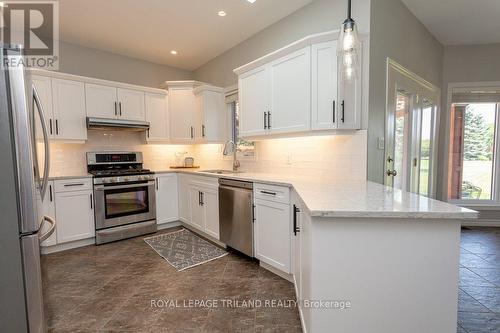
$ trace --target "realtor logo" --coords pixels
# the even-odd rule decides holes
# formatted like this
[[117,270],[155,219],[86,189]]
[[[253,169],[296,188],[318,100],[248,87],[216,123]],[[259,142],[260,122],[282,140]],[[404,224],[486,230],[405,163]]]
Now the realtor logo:
[[26,69],[35,68],[41,68],[49,70],[58,70],[59,48],[59,10],[57,1],[2,1],[0,5],[1,17],[0,15],[1,42],[7,45],[21,45],[23,49],[23,57],[6,57],[2,58],[1,68],[6,69],[23,65]]

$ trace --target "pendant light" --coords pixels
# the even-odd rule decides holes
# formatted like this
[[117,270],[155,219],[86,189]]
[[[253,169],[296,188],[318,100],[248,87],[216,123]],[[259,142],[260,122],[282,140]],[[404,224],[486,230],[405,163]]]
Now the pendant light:
[[359,71],[359,60],[360,44],[357,30],[357,26],[351,15],[351,0],[348,0],[347,19],[343,22],[340,33],[338,44],[338,50],[339,68],[341,75],[341,81],[351,81],[358,77]]

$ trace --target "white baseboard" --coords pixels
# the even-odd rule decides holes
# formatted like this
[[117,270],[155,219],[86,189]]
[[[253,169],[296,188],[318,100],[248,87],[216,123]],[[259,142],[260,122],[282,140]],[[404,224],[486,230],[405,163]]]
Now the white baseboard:
[[279,270],[268,264],[261,261],[259,261],[261,267],[279,276],[289,281],[290,282],[294,283],[294,280],[293,275],[285,273]]
[[76,241],[65,243],[55,245],[46,247],[41,247],[41,254],[49,254],[67,250],[76,248],[95,244],[95,238],[90,238],[88,239],[78,240]]
[[160,224],[157,225],[157,230],[161,230],[170,228],[178,226],[180,226],[183,224],[178,220],[174,221]]
[[483,227],[500,227],[500,222],[499,220],[495,220],[477,219],[479,220],[467,221],[463,221],[461,225],[465,227],[472,227],[476,226]]

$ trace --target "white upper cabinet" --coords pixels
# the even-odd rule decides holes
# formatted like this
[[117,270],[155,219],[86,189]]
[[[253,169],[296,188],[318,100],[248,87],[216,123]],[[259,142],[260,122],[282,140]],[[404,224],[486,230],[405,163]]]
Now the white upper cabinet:
[[170,135],[173,142],[185,143],[186,142],[194,142],[195,138],[196,121],[195,98],[193,91],[194,86],[192,82],[187,80],[185,84],[174,84],[168,83],[169,100],[168,101],[169,105],[170,125]]
[[168,97],[170,124],[170,138],[172,142],[181,143],[211,143],[222,142],[227,138],[226,116],[226,112],[223,89],[195,81],[168,81],[166,83],[168,88],[169,98]]
[[145,120],[145,93],[139,90],[118,88],[111,86],[86,83],[85,85],[86,93],[87,116],[112,119],[117,118],[117,119],[143,121]]
[[361,129],[363,56],[359,59],[362,68],[357,78],[352,83],[344,83],[339,80],[337,54],[337,46],[338,30],[309,36],[238,68],[233,71],[238,75],[240,110],[240,136],[249,138],[294,133],[306,133],[312,130],[352,129]]
[[56,139],[87,141],[86,117],[85,90],[84,83],[75,81],[52,78],[53,112],[55,120],[55,129],[54,134]]
[[146,135],[147,142],[164,141],[169,141],[169,128],[168,105],[167,94],[147,93],[145,95],[146,121],[150,122],[150,128]]
[[[44,113],[47,127],[51,139],[70,141],[83,141],[87,139],[86,121],[85,96],[84,84],[77,81],[54,78],[46,76],[32,75],[31,80],[37,91]],[[36,131],[37,135],[37,139],[41,139],[41,133],[40,122],[36,121],[37,127]]]
[[311,115],[312,121],[311,125],[313,130],[325,130],[337,128],[338,119],[337,110],[338,103],[337,98],[337,41],[329,41],[324,43],[312,44],[312,51],[312,111]]
[[258,136],[266,133],[268,129],[267,120],[267,115],[271,108],[270,77],[268,66],[263,66],[247,72],[239,76],[239,87],[240,127],[240,137]]
[[127,89],[117,88],[118,114],[121,119],[143,121],[145,120],[145,94],[143,91]]
[[85,84],[86,95],[87,117],[95,117],[112,119],[118,117],[117,93],[116,88],[109,86],[93,84]]
[[196,141],[202,143],[210,143],[223,142],[227,138],[226,131],[226,112],[223,89],[221,88],[208,85],[202,85],[194,89],[195,98],[196,116],[195,127]]
[[310,129],[310,118],[311,102],[310,97],[311,65],[310,46],[297,51],[270,63],[271,95],[271,106],[267,118],[268,126],[273,134],[277,133],[300,132],[306,131]]

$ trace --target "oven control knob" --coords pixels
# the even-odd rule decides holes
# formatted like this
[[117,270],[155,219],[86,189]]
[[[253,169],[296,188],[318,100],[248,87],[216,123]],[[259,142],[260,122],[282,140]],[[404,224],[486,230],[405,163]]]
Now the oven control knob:
[[116,180],[115,178],[111,178],[110,180],[109,178],[109,182],[113,183],[117,181]]

